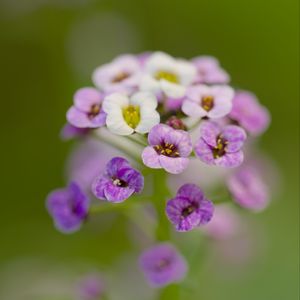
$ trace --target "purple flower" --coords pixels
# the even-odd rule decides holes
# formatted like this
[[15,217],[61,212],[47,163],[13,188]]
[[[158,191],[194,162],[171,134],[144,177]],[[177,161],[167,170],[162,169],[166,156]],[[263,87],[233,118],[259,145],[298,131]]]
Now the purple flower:
[[184,184],[178,191],[175,198],[172,199],[167,202],[166,212],[169,219],[175,226],[176,230],[182,232],[189,231],[195,228],[208,223],[212,218],[214,209],[212,201],[206,199],[201,189],[193,184]]
[[81,128],[97,128],[105,125],[106,115],[103,111],[101,106],[104,96],[104,95],[94,88],[82,88],[77,91],[74,96],[74,105],[68,110],[67,115],[67,119],[69,123],[76,127]]
[[142,191],[144,184],[144,179],[141,173],[131,167],[129,162],[125,159],[120,157],[115,157],[108,162],[106,166],[106,170],[104,174],[97,177],[94,181],[92,185],[92,190],[95,196],[99,199],[105,200],[116,203],[122,202],[130,197],[134,193],[138,193]]
[[66,123],[62,129],[60,133],[60,135],[61,139],[65,141],[75,138],[79,137],[83,137],[87,135],[89,133],[89,129],[87,128],[79,128],[72,125],[68,123]]
[[230,78],[227,72],[220,67],[218,60],[213,57],[207,56],[201,56],[193,59],[192,61],[197,70],[197,75],[195,81],[195,83],[216,84],[227,84],[230,80]]
[[249,92],[243,91],[238,91],[235,96],[233,100],[233,106],[232,110],[229,115],[230,118],[235,121],[251,134],[254,135],[258,135],[264,132],[267,128],[270,122],[270,115],[268,111],[265,107],[260,104],[255,95]]
[[228,86],[212,86],[212,87],[204,85],[195,85],[188,88],[185,99],[182,105],[182,111],[187,115],[193,117],[197,117],[201,118],[205,117],[212,118],[219,118],[223,117],[228,114],[232,108],[232,100],[234,96],[234,92],[232,88]]
[[141,75],[141,68],[139,59],[133,55],[122,55],[113,60],[112,62],[101,66],[96,69],[93,74],[93,82],[99,89],[109,93],[114,92],[130,92],[134,90],[138,85]]
[[140,257],[139,261],[140,267],[144,274],[149,284],[154,287],[162,287],[172,283],[181,281],[185,276],[187,272],[187,265],[185,259],[178,252],[173,245],[167,243],[163,243],[154,246],[144,251]]
[[90,202],[88,198],[81,190],[77,183],[71,182],[68,187],[60,189],[55,190],[50,193],[47,198],[47,207],[49,214],[53,217],[55,225],[59,231],[66,233],[70,233],[78,230],[81,226],[82,222],[86,219]]
[[269,203],[270,198],[269,191],[259,171],[254,164],[245,164],[234,173],[230,177],[227,183],[227,185],[233,197],[234,201],[243,207],[255,211],[261,211],[266,208]]
[[104,288],[104,283],[102,277],[98,274],[90,274],[84,278],[79,282],[77,287],[78,299],[83,300],[100,300],[103,295],[105,287]]
[[200,138],[195,146],[195,151],[200,160],[210,165],[215,165],[230,168],[239,166],[243,161],[244,157],[243,153],[241,149],[246,139],[246,135],[245,131],[241,128],[237,126],[233,125],[228,125],[222,128],[217,123],[211,122],[204,122],[200,128]]
[[145,165],[151,168],[164,168],[167,172],[175,174],[181,173],[187,166],[189,161],[188,157],[192,150],[192,144],[191,139],[188,133],[182,130],[176,130],[169,126],[164,124],[159,124],[154,126],[149,133],[148,138],[149,146],[145,148],[142,154],[142,158]]

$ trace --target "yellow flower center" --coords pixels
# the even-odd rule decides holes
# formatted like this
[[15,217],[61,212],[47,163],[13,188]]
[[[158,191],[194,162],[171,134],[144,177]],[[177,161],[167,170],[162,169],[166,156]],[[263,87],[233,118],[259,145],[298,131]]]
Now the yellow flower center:
[[140,114],[140,108],[141,107],[137,106],[130,105],[125,108],[123,108],[123,115],[124,119],[128,125],[129,126],[134,129],[135,129],[140,122],[141,117]]
[[180,156],[177,148],[174,144],[164,143],[164,142],[160,145],[158,145],[154,146],[155,151],[159,154],[170,157],[178,157]]
[[208,112],[209,111],[213,108],[214,104],[214,98],[211,96],[204,96],[201,101],[201,104],[202,108]]
[[156,72],[155,77],[154,75],[155,79],[159,80],[163,79],[168,81],[172,83],[178,83],[179,81],[178,76],[175,74],[171,72],[165,71],[161,70],[163,71],[160,71]]
[[217,143],[216,147],[213,148],[213,157],[216,159],[220,157],[221,157],[226,154],[226,146],[228,143],[228,141],[227,141],[220,136],[217,139]]

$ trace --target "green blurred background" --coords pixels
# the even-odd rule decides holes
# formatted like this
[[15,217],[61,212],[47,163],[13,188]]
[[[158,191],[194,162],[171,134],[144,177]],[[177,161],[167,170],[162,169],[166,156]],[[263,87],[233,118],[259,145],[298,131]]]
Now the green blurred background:
[[[44,293],[43,288],[56,291],[57,295],[65,293],[63,280],[69,281],[82,271],[93,267],[108,271],[112,265],[116,266],[120,253],[129,253],[133,242],[128,239],[124,220],[120,218],[113,222],[109,230],[84,228],[80,233],[66,237],[55,231],[44,207],[44,199],[49,190],[64,184],[63,165],[72,145],[59,141],[58,133],[65,120],[65,112],[71,103],[74,91],[82,86],[91,84],[90,75],[94,68],[121,53],[130,52],[138,53],[147,50],[162,50],[174,55],[190,57],[202,54],[209,54],[218,57],[224,67],[232,76],[233,84],[255,92],[263,103],[270,109],[272,116],[272,125],[261,141],[261,146],[276,162],[280,171],[281,188],[276,191],[271,207],[263,213],[251,216],[263,238],[263,251],[259,257],[241,270],[231,271],[232,266],[205,265],[198,279],[199,293],[191,299],[269,300],[298,299],[299,259],[299,89],[299,5],[297,0],[274,1],[248,0],[209,1],[205,0],[143,0],[110,1],[102,0],[0,0],[1,100],[1,155],[0,282],[0,298],[4,300],[23,299],[68,299],[64,296],[34,297],[24,296],[22,291],[41,285],[40,295]],[[123,292],[125,275],[118,271],[119,283],[114,289]],[[152,299],[146,296],[132,296],[131,300]]]

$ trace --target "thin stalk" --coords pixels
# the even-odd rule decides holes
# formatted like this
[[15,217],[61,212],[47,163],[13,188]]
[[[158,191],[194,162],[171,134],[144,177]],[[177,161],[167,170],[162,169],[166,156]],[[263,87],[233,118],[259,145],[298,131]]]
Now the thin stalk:
[[142,148],[136,144],[135,145],[127,139],[121,136],[114,135],[103,128],[100,129],[94,132],[93,136],[97,139],[108,144],[118,150],[119,150],[129,157],[133,158],[137,163],[143,164],[141,158],[141,154]]

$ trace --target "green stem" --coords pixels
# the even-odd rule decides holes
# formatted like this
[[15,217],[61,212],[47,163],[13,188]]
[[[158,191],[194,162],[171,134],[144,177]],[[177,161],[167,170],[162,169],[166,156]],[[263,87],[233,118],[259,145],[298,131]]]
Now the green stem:
[[140,147],[136,144],[135,145],[127,139],[125,137],[116,135],[111,133],[105,128],[101,128],[93,132],[93,136],[98,140],[102,142],[106,143],[111,146],[118,150],[122,151],[123,153],[129,157],[133,158],[138,163],[143,165],[142,159],[141,158],[141,154],[142,148]]
[[158,241],[162,241],[169,240],[170,236],[170,223],[166,215],[165,211],[166,201],[170,196],[170,192],[167,186],[167,173],[163,170],[153,170],[153,189],[154,193],[153,198],[153,203],[156,209],[157,217],[158,223],[157,221],[156,238]]

